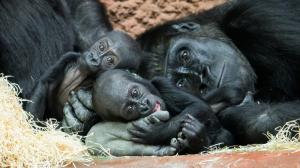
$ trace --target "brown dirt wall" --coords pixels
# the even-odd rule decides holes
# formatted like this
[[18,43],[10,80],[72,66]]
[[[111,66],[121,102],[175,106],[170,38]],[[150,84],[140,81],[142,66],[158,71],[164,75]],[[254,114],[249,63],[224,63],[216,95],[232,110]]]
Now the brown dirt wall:
[[134,37],[139,34],[152,27],[161,23],[183,17],[191,14],[200,12],[211,8],[217,5],[221,4],[225,2],[225,0],[100,0],[107,8],[110,19],[115,29],[122,30],[128,33]]

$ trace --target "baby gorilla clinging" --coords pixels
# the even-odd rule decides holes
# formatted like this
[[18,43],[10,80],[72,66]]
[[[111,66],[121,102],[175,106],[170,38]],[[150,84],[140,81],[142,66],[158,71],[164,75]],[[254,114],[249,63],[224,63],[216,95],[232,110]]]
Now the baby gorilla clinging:
[[[111,121],[109,122],[101,122],[95,125],[90,131],[86,141],[87,144],[97,148],[97,144],[101,144],[105,147],[109,148],[112,153],[116,155],[168,155],[176,153],[174,149],[181,150],[186,148],[186,151],[192,153],[200,151],[211,144],[220,143],[230,144],[232,139],[231,134],[222,129],[221,125],[209,106],[200,99],[180,90],[175,87],[167,80],[163,78],[155,78],[151,83],[138,76],[122,70],[110,70],[100,75],[94,85],[94,90],[86,98],[90,97],[90,108],[94,110],[104,121]],[[153,145],[147,144],[143,145],[139,143],[139,137],[149,130],[149,125],[154,125],[157,124],[162,124],[162,126],[169,130],[163,139],[168,139],[165,141],[159,141],[160,137],[156,137],[159,143]],[[69,107],[69,111],[65,109],[65,122],[74,122],[74,116],[72,116],[72,111]],[[173,139],[180,131],[183,136]],[[172,138],[171,144],[161,148],[161,145],[169,144]],[[167,122],[169,112],[172,118]],[[139,119],[132,123],[126,121],[130,121]],[[183,120],[179,120],[175,118],[183,118]],[[161,111],[166,109],[170,112]],[[76,113],[76,115],[85,115],[81,114]],[[118,122],[110,122],[112,121],[120,121]],[[180,117],[183,115],[187,117]]]
[[95,74],[114,68],[120,68],[137,69],[140,63],[140,59],[143,52],[137,42],[125,33],[117,31],[111,31],[97,41],[90,48],[90,49],[82,54],[81,53],[69,52],[62,56],[60,60],[46,71],[40,79],[34,90],[33,94],[31,96],[32,103],[27,104],[26,110],[32,113],[36,119],[43,120],[49,118],[55,118],[59,120],[63,119],[63,106],[68,99],[69,93],[75,89],[86,84],[89,79],[93,80]]

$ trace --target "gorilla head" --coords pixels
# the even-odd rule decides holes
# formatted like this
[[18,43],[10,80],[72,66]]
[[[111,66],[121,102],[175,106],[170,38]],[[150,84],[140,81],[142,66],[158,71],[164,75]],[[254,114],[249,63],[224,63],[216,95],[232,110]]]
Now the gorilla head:
[[[231,41],[213,24],[207,24],[201,25],[195,22],[186,21],[184,22],[172,23],[153,29],[139,38],[143,48],[150,53],[143,63],[140,70],[145,77],[150,78],[154,76],[163,74],[167,77],[179,87],[195,95],[206,98],[211,103],[218,103],[235,104],[242,100],[246,92],[254,90],[255,74],[249,63]],[[146,64],[148,61],[149,65]]]
[[105,72],[99,76],[94,84],[93,93],[93,103],[94,109],[102,119],[112,121],[129,121],[137,119],[148,115],[159,110],[165,110],[165,104],[163,100],[158,96],[158,92],[151,83],[143,79],[135,74],[131,74],[130,72],[114,69],[116,70],[110,70]]
[[94,72],[117,68],[137,69],[140,63],[141,56],[143,53],[141,49],[139,44],[132,38],[128,35],[122,32],[118,31],[111,31],[100,39],[87,51],[83,55],[82,61],[84,66],[86,66],[90,71]]
[[[139,44],[132,38],[128,35],[122,32],[118,31],[111,31],[94,43],[91,48],[82,54],[80,56],[76,63],[71,62],[66,69],[64,77],[62,82],[58,91],[58,96],[60,100],[60,104],[64,104],[67,100],[69,93],[73,90],[82,85],[82,84],[87,78],[87,77],[96,75],[110,69],[123,68],[135,70],[140,66],[141,58],[144,53],[141,49]],[[57,73],[61,73],[60,71]]]

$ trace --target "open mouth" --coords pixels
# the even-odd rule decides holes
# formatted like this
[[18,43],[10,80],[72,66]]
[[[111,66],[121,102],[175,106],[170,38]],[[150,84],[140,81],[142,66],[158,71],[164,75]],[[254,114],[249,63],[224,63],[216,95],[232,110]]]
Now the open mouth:
[[160,102],[157,101],[153,110],[153,113],[161,110],[161,106]]

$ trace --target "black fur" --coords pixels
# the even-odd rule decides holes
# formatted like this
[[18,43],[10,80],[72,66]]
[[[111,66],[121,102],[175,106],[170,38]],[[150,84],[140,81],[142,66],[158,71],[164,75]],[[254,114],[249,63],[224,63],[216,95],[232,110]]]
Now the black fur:
[[[19,84],[22,89],[22,97],[29,98],[32,89],[43,73],[52,65],[66,52],[73,51],[75,46],[79,48],[85,48],[93,39],[99,37],[102,33],[94,33],[99,32],[95,25],[89,24],[87,26],[83,24],[79,24],[79,20],[77,15],[81,14],[86,17],[80,21],[86,23],[98,17],[102,19],[101,14],[105,13],[100,5],[97,5],[98,1],[94,0],[73,1],[57,0],[26,0],[22,1],[14,0],[9,1],[0,1],[0,19],[2,24],[0,28],[0,71],[7,75],[14,75],[13,81]],[[84,34],[80,37],[90,42],[86,44],[76,42],[78,38],[75,34]],[[104,24],[99,24],[101,28],[109,24],[106,19],[103,19]],[[86,35],[86,31],[94,35],[91,37]],[[111,29],[110,25],[104,31]],[[72,18],[71,14],[77,17]],[[97,20],[97,24],[101,21]],[[93,9],[91,12],[89,9]],[[83,38],[82,36],[88,36]],[[102,13],[97,12],[102,11]]]
[[[231,131],[237,138],[237,143],[258,143],[265,142],[266,138],[262,135],[268,131],[273,132],[276,127],[290,120],[300,118],[300,112],[299,110],[300,104],[298,100],[300,97],[300,33],[300,2],[292,0],[283,1],[279,0],[234,0],[212,9],[189,17],[164,24],[150,30],[138,38],[144,50],[150,52],[149,56],[145,58],[140,70],[144,76],[150,78],[154,76],[164,74],[166,67],[166,56],[169,49],[170,39],[180,36],[192,35],[194,38],[207,37],[225,42],[236,48],[243,54],[254,70],[257,78],[251,78],[255,84],[255,101],[259,101],[264,103],[256,103],[235,105],[242,100],[240,95],[245,95],[245,89],[241,92],[235,89],[238,94],[233,94],[227,90],[217,97],[223,96],[228,97],[227,93],[236,97],[231,106],[224,111],[220,111],[218,115],[222,124]],[[195,26],[189,22],[199,24],[200,26]],[[242,86],[236,85],[237,88]]]
[[[151,82],[157,90],[160,96],[166,104],[166,110],[170,113],[171,117],[170,121],[155,123],[157,124],[145,124],[138,121],[132,125],[135,126],[129,130],[134,136],[131,141],[146,144],[155,144],[159,145],[166,144],[173,138],[177,136],[181,131],[186,141],[186,146],[181,149],[190,153],[199,152],[205,150],[205,147],[215,144],[231,145],[233,142],[232,134],[223,128],[217,118],[213,113],[210,107],[202,100],[185,92],[179,90],[165,78],[155,77]],[[195,127],[195,129],[190,130],[187,132],[181,129],[186,127]],[[134,80],[144,85],[143,80]],[[190,118],[195,122],[185,122]],[[189,136],[188,133],[189,133],[195,136]],[[150,86],[148,83],[146,87]],[[200,128],[196,126],[201,125]],[[152,90],[151,87],[148,89]]]

